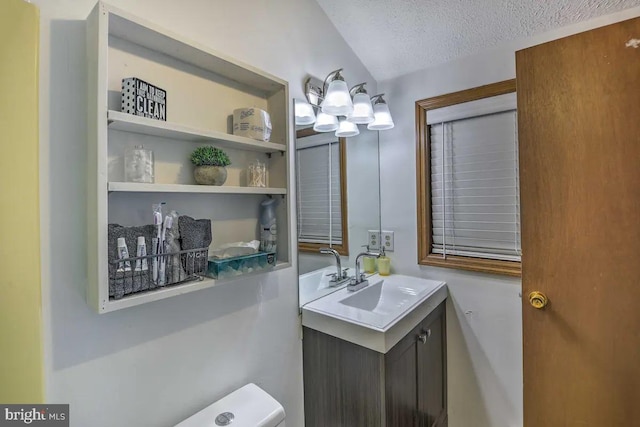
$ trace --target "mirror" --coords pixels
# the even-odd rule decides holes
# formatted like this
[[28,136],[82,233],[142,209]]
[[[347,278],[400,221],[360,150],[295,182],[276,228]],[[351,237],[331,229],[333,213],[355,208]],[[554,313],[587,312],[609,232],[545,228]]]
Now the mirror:
[[[367,249],[368,231],[380,231],[379,143],[377,131],[368,131],[365,126],[360,126],[360,134],[354,137],[338,138],[333,132],[317,133],[311,128],[298,128],[296,134],[296,177],[297,197],[296,204],[298,221],[297,226],[299,281],[299,307],[346,286],[346,282],[331,281],[333,273],[337,273],[337,262],[335,254],[319,252],[323,248],[331,248],[339,254],[341,267],[351,278],[355,273],[355,257]],[[373,270],[366,271],[361,258],[361,270],[368,274],[373,274]]]

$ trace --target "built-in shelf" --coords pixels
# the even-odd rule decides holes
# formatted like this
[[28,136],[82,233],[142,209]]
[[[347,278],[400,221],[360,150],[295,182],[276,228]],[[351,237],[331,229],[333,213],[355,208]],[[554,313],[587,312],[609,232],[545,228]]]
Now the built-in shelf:
[[108,192],[122,192],[183,193],[200,193],[223,194],[255,194],[282,195],[287,194],[287,189],[283,188],[256,187],[223,186],[201,185],[171,184],[156,184],[125,182],[108,182]]
[[[165,299],[170,297],[217,286],[237,280],[257,275],[264,274],[264,272],[258,272],[254,273],[249,273],[234,277],[225,279],[212,279],[206,278],[200,281],[194,281],[152,290],[147,292],[131,294],[121,299],[115,300],[111,299],[103,302],[100,312],[104,313],[118,310],[149,302]],[[290,263],[284,262],[278,262],[271,271],[281,270],[290,267]]]
[[108,124],[110,129],[123,131],[171,139],[195,142],[205,142],[214,143],[218,146],[228,148],[261,152],[267,153],[284,152],[286,148],[281,144],[260,141],[215,131],[193,128],[170,122],[156,120],[112,110],[108,110]]
[[[127,12],[100,1],[87,18],[86,29],[88,101],[87,106],[87,181],[88,239],[86,300],[97,313],[110,312],[231,282],[237,278],[217,280],[206,279],[130,294],[121,299],[113,299],[109,269],[110,250],[109,223],[140,225],[151,222],[149,198],[155,194],[171,194],[166,198],[185,215],[219,222],[220,227],[212,227],[212,239],[216,246],[235,241],[256,240],[259,221],[258,199],[268,195],[283,196],[276,207],[278,253],[274,270],[291,267],[290,233],[295,229],[290,213],[291,198],[287,197],[290,180],[289,128],[290,124],[288,82],[201,45]],[[185,166],[196,144],[210,144],[229,151],[236,172],[245,171],[256,159],[265,163],[273,188],[245,187],[242,173],[231,173],[225,186],[174,184],[179,168]],[[168,90],[173,122],[160,121],[120,112],[121,81],[129,77],[138,77]],[[268,111],[272,125],[271,143],[226,133],[229,115],[235,108],[253,106]],[[138,143],[151,144],[157,161],[156,180],[170,183],[153,184],[122,182],[123,156],[126,148]],[[148,212],[146,220],[139,217],[142,209]],[[269,275],[269,271],[250,273]],[[237,276],[241,280],[248,275]]]

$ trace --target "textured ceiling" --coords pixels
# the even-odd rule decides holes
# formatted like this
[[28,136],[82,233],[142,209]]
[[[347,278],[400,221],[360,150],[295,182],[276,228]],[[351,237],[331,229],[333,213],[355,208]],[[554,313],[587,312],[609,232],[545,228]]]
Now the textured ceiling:
[[438,64],[496,46],[504,42],[540,33],[563,26],[639,5],[640,0],[316,0],[351,47],[375,78],[380,81]]

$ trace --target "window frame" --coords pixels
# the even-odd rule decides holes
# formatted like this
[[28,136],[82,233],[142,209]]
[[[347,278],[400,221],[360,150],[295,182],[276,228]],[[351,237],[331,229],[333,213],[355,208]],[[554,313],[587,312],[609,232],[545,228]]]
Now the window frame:
[[[342,256],[349,256],[348,222],[347,199],[347,181],[346,164],[347,160],[346,145],[346,138],[341,137],[337,139],[339,144],[340,172],[340,183],[342,236],[342,244],[332,244],[330,247],[334,249]],[[320,243],[298,242],[298,252],[318,253],[321,248],[329,247],[324,243]],[[296,131],[296,139],[302,138],[319,134],[321,134],[311,128],[305,128]],[[296,169],[296,174],[299,172]]]
[[516,92],[516,80],[513,79],[416,101],[415,106],[416,138],[417,222],[418,264],[430,266],[459,269],[471,271],[521,277],[521,262],[486,259],[453,255],[445,256],[431,252],[432,245],[431,174],[430,127],[427,123],[426,116],[428,111],[440,108],[510,93]]

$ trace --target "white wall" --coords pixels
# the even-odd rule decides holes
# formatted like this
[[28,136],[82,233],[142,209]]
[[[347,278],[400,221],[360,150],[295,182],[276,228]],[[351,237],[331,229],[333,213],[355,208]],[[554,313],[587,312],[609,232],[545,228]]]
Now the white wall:
[[[41,10],[41,195],[43,258],[43,313],[45,325],[46,393],[48,402],[71,403],[71,426],[170,426],[246,382],[257,382],[283,404],[288,415],[287,426],[302,426],[303,414],[301,345],[299,339],[296,266],[279,272],[104,315],[94,314],[84,301],[86,274],[86,92],[84,20],[95,3],[91,0],[35,0]],[[301,97],[305,75],[323,76],[341,66],[352,81],[374,81],[313,0],[283,0],[228,2],[201,0],[112,0],[113,4],[289,81],[291,97]],[[290,211],[295,224],[295,210]]]
[[417,100],[509,79],[515,77],[515,51],[530,46],[625,19],[640,16],[639,7],[523,40],[518,40],[487,52],[379,83],[379,92],[385,92],[396,124],[393,130],[381,132],[382,228],[395,231],[395,252],[390,254],[394,272],[444,280],[448,283],[451,296],[448,307],[449,426],[454,427],[510,427],[522,425],[522,329],[520,289],[521,281],[517,279],[429,267],[419,267],[417,263],[414,105]]

